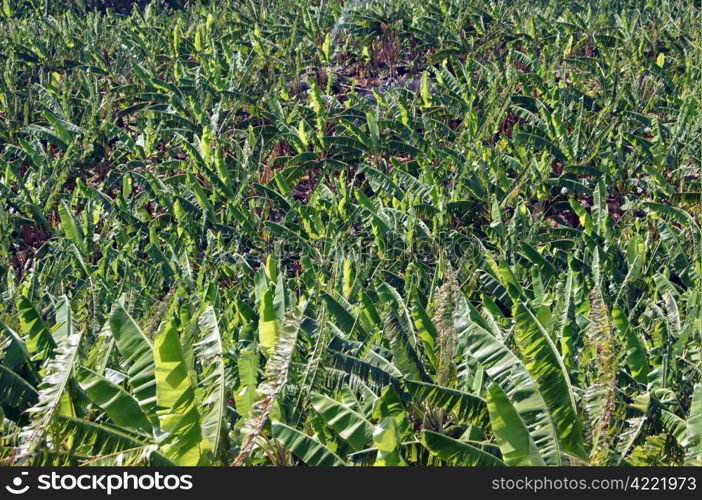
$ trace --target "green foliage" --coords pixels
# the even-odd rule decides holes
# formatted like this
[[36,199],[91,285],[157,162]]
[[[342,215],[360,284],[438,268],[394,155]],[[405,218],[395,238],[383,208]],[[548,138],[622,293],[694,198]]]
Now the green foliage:
[[701,465],[702,257],[700,154],[700,10],[689,2],[533,1],[239,1],[63,2],[3,1],[0,22],[0,455],[3,463],[29,465],[583,465]]

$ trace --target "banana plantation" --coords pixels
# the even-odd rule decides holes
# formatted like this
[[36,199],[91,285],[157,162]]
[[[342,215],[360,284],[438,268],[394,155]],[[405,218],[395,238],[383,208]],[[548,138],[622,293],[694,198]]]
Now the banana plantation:
[[702,11],[699,0],[256,0],[188,1],[2,0],[0,16],[0,463],[6,465],[459,466],[617,466],[702,465]]

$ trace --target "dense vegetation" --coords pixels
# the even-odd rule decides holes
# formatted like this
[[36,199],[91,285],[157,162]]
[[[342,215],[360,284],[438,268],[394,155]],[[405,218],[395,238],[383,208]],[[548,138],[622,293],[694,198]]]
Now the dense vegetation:
[[702,327],[701,142],[702,20],[698,1],[384,0],[224,1],[193,5],[159,2],[111,12],[109,2],[3,1],[0,25],[0,460],[7,464],[488,465],[702,465],[702,392],[700,346]]

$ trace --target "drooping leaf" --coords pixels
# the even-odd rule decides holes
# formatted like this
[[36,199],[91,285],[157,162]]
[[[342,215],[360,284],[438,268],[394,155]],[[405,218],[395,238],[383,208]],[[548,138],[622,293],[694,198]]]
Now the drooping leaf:
[[274,437],[279,440],[296,456],[307,465],[328,467],[331,466],[342,466],[346,464],[336,455],[321,443],[312,437],[305,434],[280,422],[274,422],[272,425]]
[[472,445],[432,431],[424,430],[421,436],[422,444],[434,455],[446,462],[453,465],[467,467],[486,467],[503,466],[507,465],[494,455]]
[[117,425],[128,428],[134,428],[150,434],[152,430],[152,425],[140,407],[138,401],[123,389],[106,378],[85,367],[80,367],[76,373],[77,380],[82,388],[95,405],[99,406],[109,415],[111,420]]
[[330,427],[355,450],[359,451],[365,448],[372,441],[373,433],[373,425],[361,414],[341,403],[321,394],[313,394],[310,401],[315,410]]

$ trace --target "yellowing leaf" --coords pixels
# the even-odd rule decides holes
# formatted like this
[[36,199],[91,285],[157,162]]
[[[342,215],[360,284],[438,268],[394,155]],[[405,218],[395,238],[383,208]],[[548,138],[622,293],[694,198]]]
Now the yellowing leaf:
[[659,53],[659,54],[656,60],[656,64],[661,68],[663,68],[665,64],[665,57],[664,53]]

